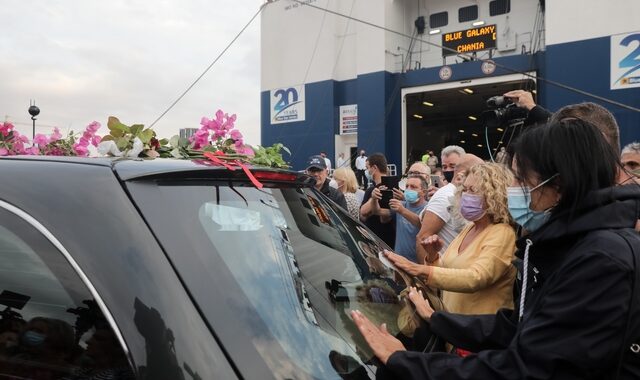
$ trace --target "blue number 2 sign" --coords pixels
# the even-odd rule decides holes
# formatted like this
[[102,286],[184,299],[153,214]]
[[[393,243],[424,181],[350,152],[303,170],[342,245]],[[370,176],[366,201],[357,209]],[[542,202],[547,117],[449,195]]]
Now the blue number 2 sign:
[[623,74],[618,77],[614,83],[614,85],[616,84],[636,71],[640,70],[640,33],[636,33],[625,36],[619,43],[619,46],[630,47],[635,41],[636,45],[635,48],[625,56],[618,62],[618,67],[621,69],[627,69]]
[[280,89],[274,92],[274,97],[279,98],[274,106],[274,110],[277,112],[281,111],[294,104],[298,102],[298,93],[295,88],[289,88],[287,89]]

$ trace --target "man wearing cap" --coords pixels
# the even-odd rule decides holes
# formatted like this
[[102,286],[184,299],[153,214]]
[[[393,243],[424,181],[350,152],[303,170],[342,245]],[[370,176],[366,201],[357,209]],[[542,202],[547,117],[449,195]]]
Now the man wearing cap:
[[326,163],[323,157],[318,155],[316,155],[309,158],[306,170],[307,174],[315,178],[316,182],[314,187],[344,209],[347,210],[347,206],[346,201],[342,192],[334,188],[329,185],[330,181],[328,178],[328,172]]

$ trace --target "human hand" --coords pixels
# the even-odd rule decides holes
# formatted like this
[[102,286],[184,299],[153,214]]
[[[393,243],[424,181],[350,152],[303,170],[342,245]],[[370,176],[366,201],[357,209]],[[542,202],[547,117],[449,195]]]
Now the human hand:
[[530,110],[536,106],[536,105],[533,99],[532,93],[527,91],[521,90],[513,90],[502,95],[511,99],[518,107],[522,107]]
[[390,251],[385,250],[384,254],[387,258],[393,265],[407,273],[412,276],[418,276],[423,275],[425,270],[426,266],[419,264],[413,262],[402,256],[397,254]]
[[430,198],[433,196],[438,189],[437,187],[431,185],[431,186],[428,187],[427,192],[427,197]]
[[392,354],[398,351],[406,351],[406,350],[402,343],[388,332],[386,328],[386,324],[383,324],[379,327],[375,326],[370,320],[359,311],[356,310],[351,312],[351,316],[358,329],[366,341],[376,357],[385,365]]
[[431,316],[434,312],[434,309],[432,308],[424,297],[421,290],[418,290],[414,287],[409,287],[409,291],[408,296],[411,302],[414,304],[416,311],[421,318],[427,321],[430,321]]
[[371,198],[377,200],[381,200],[382,198],[382,194],[381,190],[385,190],[386,188],[385,186],[381,186],[373,189],[371,196]]
[[435,234],[423,239],[420,243],[425,250],[429,256],[434,257],[441,251],[444,246],[444,241],[437,235]]
[[393,193],[393,198],[399,200],[404,201],[404,192],[399,189],[395,188],[392,189]]
[[389,202],[389,208],[397,212],[401,212],[405,207],[403,205],[403,201],[399,200],[395,198],[392,198]]

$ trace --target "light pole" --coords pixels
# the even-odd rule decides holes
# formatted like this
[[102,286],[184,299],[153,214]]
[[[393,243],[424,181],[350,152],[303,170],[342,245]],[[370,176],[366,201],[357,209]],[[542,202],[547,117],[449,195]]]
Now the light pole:
[[36,116],[40,113],[40,109],[35,105],[35,100],[30,100],[30,106],[28,110],[29,113],[33,122],[32,135],[32,141],[35,137],[35,126]]

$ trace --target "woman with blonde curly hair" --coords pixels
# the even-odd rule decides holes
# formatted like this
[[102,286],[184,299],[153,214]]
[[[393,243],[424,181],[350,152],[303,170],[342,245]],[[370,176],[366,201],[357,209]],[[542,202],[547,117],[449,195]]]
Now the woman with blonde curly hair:
[[396,254],[390,252],[386,255],[397,267],[412,275],[423,278],[429,286],[442,290],[442,299],[447,311],[462,314],[492,314],[501,308],[513,308],[512,289],[516,271],[512,264],[514,256],[516,237],[507,203],[507,188],[513,182],[513,175],[504,165],[492,163],[482,163],[474,166],[470,169],[461,189],[457,194],[461,215],[470,222],[452,242],[442,254],[443,241],[435,234],[427,238],[424,245],[427,252],[424,265],[413,263]]

